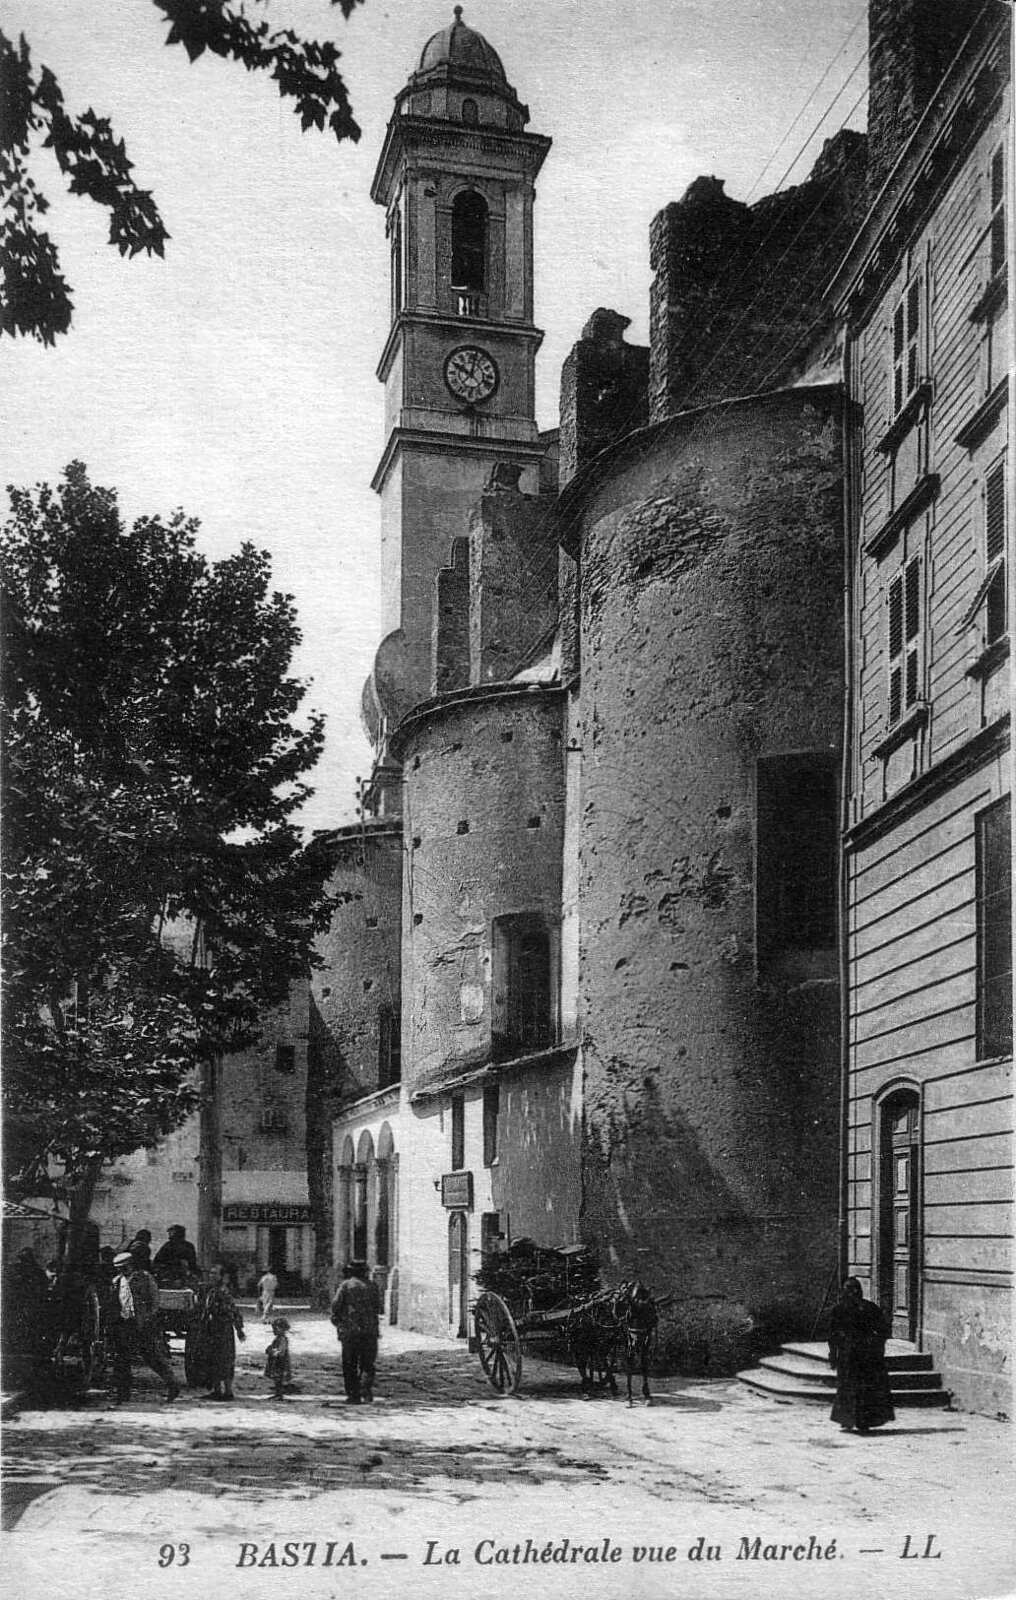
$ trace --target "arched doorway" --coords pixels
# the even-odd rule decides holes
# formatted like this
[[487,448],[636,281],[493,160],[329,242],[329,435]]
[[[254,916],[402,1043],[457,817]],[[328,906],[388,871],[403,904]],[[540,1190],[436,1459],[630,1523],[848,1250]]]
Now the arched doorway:
[[457,1337],[466,1337],[468,1332],[468,1303],[469,1281],[468,1244],[468,1218],[465,1212],[457,1211],[450,1213],[448,1227],[449,1308],[448,1312],[449,1324]]
[[370,1237],[370,1181],[373,1176],[374,1160],[374,1149],[373,1140],[368,1130],[363,1130],[357,1146],[353,1188],[353,1258],[367,1262],[369,1258],[368,1242]]
[[351,1137],[347,1134],[344,1139],[337,1169],[335,1198],[336,1214],[335,1243],[335,1263],[341,1266],[353,1253],[352,1245],[353,1233],[352,1223],[355,1152]]
[[893,1338],[917,1341],[920,1317],[921,1208],[921,1155],[920,1096],[915,1086],[894,1089],[878,1107],[879,1168],[878,1179],[879,1209],[877,1294],[883,1312],[891,1318]]

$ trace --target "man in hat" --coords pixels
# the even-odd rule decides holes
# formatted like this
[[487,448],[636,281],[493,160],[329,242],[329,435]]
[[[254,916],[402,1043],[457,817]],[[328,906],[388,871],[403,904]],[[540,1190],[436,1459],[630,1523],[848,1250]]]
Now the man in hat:
[[332,1304],[331,1319],[342,1345],[343,1378],[347,1401],[353,1404],[372,1401],[379,1335],[380,1302],[376,1285],[368,1277],[367,1263],[360,1261],[349,1261],[343,1271],[343,1278]]
[[156,1253],[153,1263],[153,1272],[158,1282],[169,1286],[179,1284],[186,1285],[188,1280],[199,1276],[198,1264],[194,1245],[186,1236],[185,1226],[177,1224],[169,1227],[167,1231],[167,1240]]
[[143,1270],[148,1271],[151,1266],[151,1240],[152,1236],[150,1230],[142,1228],[136,1230],[135,1234],[126,1247],[132,1254],[136,1262]]
[[123,1401],[131,1399],[132,1359],[139,1358],[166,1383],[166,1401],[173,1401],[180,1392],[162,1337],[158,1321],[158,1290],[154,1279],[139,1263],[130,1249],[116,1254],[113,1264],[115,1274],[112,1287],[112,1313],[110,1322],[114,1400]]

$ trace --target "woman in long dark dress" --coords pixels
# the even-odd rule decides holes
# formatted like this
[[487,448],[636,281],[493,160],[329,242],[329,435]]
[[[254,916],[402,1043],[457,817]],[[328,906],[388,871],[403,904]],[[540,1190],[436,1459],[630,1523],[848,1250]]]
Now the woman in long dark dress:
[[837,1374],[836,1395],[830,1418],[847,1431],[854,1429],[861,1433],[895,1419],[884,1349],[889,1331],[883,1314],[877,1305],[864,1299],[860,1281],[853,1277],[845,1280],[839,1301],[831,1315],[829,1339],[829,1359]]
[[215,1268],[201,1308],[195,1366],[198,1380],[210,1389],[203,1398],[213,1400],[234,1398],[232,1388],[235,1365],[235,1339],[245,1340],[243,1319],[229,1288],[226,1267],[220,1266]]

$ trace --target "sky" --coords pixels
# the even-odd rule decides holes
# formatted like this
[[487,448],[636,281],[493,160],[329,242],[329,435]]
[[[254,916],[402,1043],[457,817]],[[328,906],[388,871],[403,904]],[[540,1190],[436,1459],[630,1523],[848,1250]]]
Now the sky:
[[[117,489],[126,518],[182,509],[201,520],[201,548],[217,559],[249,540],[271,552],[275,586],[293,595],[304,635],[295,670],[310,683],[306,703],[327,715],[328,740],[302,820],[307,828],[336,827],[354,818],[356,776],[369,773],[370,751],[359,724],[359,695],[380,638],[380,504],[368,485],[384,444],[382,390],[374,373],[388,328],[388,263],[383,214],[368,194],[391,107],[429,36],[452,21],[451,0],[366,0],[348,22],[325,0],[247,0],[275,22],[337,43],[362,137],[357,145],[308,131],[265,75],[165,45],[164,16],[145,0],[5,0],[2,26],[28,38],[34,61],[56,72],[69,110],[95,109],[124,137],[139,186],[153,191],[171,237],[165,259],[123,259],[107,243],[108,215],[90,201],[66,195],[50,155],[41,151],[34,175],[53,206],[46,220],[74,293],[74,325],[54,350],[27,340],[0,339],[0,484],[54,481],[73,458],[85,461],[93,482]],[[555,426],[560,367],[593,309],[606,305],[631,318],[630,341],[648,344],[649,228],[652,217],[702,173],[722,177],[729,195],[747,201],[804,179],[825,140],[842,125],[864,127],[865,0],[516,0],[465,0],[463,21],[488,37],[531,116],[530,127],[555,141],[536,188],[535,319],[547,334],[538,360],[537,413],[541,427]]]

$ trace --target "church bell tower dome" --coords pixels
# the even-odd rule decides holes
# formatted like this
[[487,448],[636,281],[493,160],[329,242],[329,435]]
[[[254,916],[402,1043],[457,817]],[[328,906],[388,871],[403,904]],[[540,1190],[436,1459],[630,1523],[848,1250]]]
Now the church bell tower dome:
[[508,80],[499,54],[480,33],[462,21],[462,6],[456,5],[452,24],[432,35],[423,48],[418,65],[395,102],[401,115],[461,120],[464,106],[466,120],[512,132],[522,131],[529,120],[529,108],[522,104]]
[[438,72],[448,76],[485,79],[501,86],[507,86],[506,74],[498,54],[481,34],[467,26],[462,20],[463,8],[457,5],[454,9],[454,21],[450,26],[434,34],[423,48],[416,78]]

